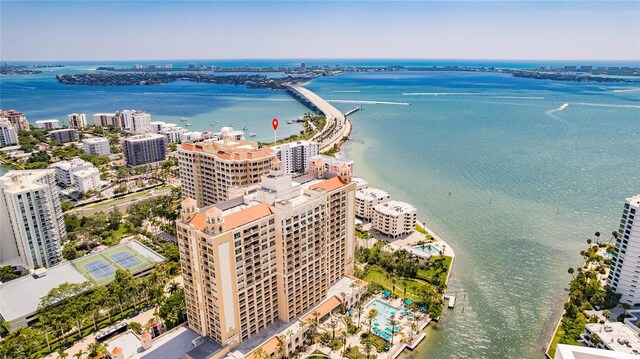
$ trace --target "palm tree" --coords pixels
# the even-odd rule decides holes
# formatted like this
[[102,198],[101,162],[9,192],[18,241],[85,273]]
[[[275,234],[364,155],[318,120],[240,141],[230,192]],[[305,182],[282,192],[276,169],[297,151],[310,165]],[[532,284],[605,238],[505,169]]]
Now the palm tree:
[[369,340],[367,340],[366,342],[365,340],[364,347],[365,351],[367,354],[366,358],[367,357],[368,358],[370,357],[370,353],[372,348],[372,346]]
[[391,325],[391,345],[393,345],[393,340],[396,333],[396,326],[398,325],[398,321],[393,318],[393,317],[388,320],[388,324]]
[[265,359],[269,357],[268,355],[262,348],[258,348],[257,350],[253,352],[253,356],[257,359]]
[[572,267],[568,269],[568,273],[572,275],[574,279],[575,279],[574,271],[575,273],[574,267],[573,269]]
[[66,359],[68,357],[68,353],[66,353],[62,347],[61,347],[56,350],[56,354],[57,354],[59,359]]
[[86,351],[85,353],[82,349],[75,354],[72,356],[76,359],[82,359],[82,357],[86,354],[88,353]]
[[592,241],[589,237],[587,240],[587,244],[589,245],[593,242]]
[[336,329],[338,324],[337,323],[335,320],[331,320],[329,326],[332,330],[332,340],[336,339],[335,338],[335,329]]
[[369,320],[369,335],[371,332],[372,322],[378,314],[378,310],[374,309],[371,309],[367,315],[367,319]]
[[284,335],[278,335],[277,337],[278,341],[277,348],[278,358],[283,357],[283,355],[286,359],[285,346],[285,341],[286,339]]
[[360,328],[360,320],[362,312],[364,309],[363,305],[361,303],[358,307],[358,328]]
[[596,243],[599,244],[599,238],[601,234],[599,231],[596,231],[595,233],[596,239]]
[[180,284],[177,282],[173,281],[169,283],[168,291],[170,295],[171,294],[175,293],[179,288],[180,290]]
[[613,236],[610,238],[608,243],[610,244],[612,239],[616,238],[617,239],[619,235],[619,234],[616,230],[612,231],[611,235]]

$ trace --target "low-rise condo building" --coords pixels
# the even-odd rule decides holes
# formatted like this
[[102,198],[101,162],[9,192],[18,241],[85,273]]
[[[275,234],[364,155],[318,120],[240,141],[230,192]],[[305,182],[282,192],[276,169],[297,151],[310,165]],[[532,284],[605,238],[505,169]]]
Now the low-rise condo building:
[[48,120],[40,120],[36,121],[36,127],[39,128],[43,129],[48,130],[56,129],[61,127],[59,120],[55,119],[50,119]]
[[233,188],[243,188],[256,184],[261,181],[261,176],[268,173],[271,161],[275,156],[272,150],[266,147],[261,147],[255,142],[238,140],[226,128],[222,140],[211,140],[193,144],[183,143],[178,149],[179,166],[183,195],[195,199],[199,207],[208,206],[229,199],[229,191]]
[[640,215],[640,193],[634,196],[626,199],[623,210],[620,226],[618,231],[619,235],[616,241],[611,264],[611,269],[608,276],[608,284],[618,293],[623,294],[619,302],[633,306],[640,305],[640,288],[637,283],[640,281],[640,273],[637,272],[640,267],[640,219],[635,222],[636,216]]
[[81,129],[87,126],[87,123],[86,114],[82,113],[83,114],[73,113],[68,115],[68,117],[69,127],[74,128]]
[[83,147],[83,151],[89,155],[106,156],[110,156],[110,143],[108,138],[104,137],[94,137],[92,138],[85,139],[82,141]]
[[368,221],[372,221],[375,213],[374,207],[382,203],[386,202],[390,200],[390,195],[385,191],[380,189],[372,188],[367,188],[356,191],[355,200],[356,205],[355,207],[356,213],[355,211],[356,216],[363,219]]
[[356,190],[362,190],[370,187],[367,181],[361,178],[355,177],[354,176],[353,180],[356,184],[357,185]]
[[123,149],[124,154],[127,165],[132,167],[150,164],[154,164],[166,160],[166,152],[165,137],[157,134],[146,134],[129,137],[124,140]]
[[61,161],[54,163],[49,166],[55,170],[57,183],[64,187],[69,187],[75,184],[74,178],[74,174],[87,169],[94,168],[93,164],[78,157],[69,160]]
[[59,144],[71,142],[76,142],[78,139],[78,134],[77,129],[66,128],[64,129],[60,129],[51,131],[47,134],[51,140]]
[[353,173],[353,160],[343,159],[337,158],[325,155],[315,155],[317,156],[310,157],[307,162],[307,171],[313,171],[318,165],[319,162],[324,166],[325,172],[334,174],[338,173],[340,168],[343,164],[347,166]]
[[12,145],[18,143],[18,137],[17,132],[15,128],[8,119],[0,118],[0,147]]
[[100,174],[99,170],[94,167],[93,167],[79,171],[73,173],[73,177],[74,183],[76,187],[79,192],[84,192],[101,188]]
[[277,158],[281,160],[283,168],[286,173],[305,172],[307,169],[307,163],[309,159],[319,154],[320,143],[307,141],[296,141],[298,142],[287,143],[272,147],[272,148],[276,154]]
[[0,119],[5,119],[9,121],[13,126],[15,130],[19,132],[24,131],[29,131],[30,127],[29,123],[25,115],[19,111],[13,110],[4,111],[0,110]]
[[396,238],[403,235],[407,235],[414,232],[417,219],[417,211],[415,207],[407,203],[398,201],[388,201],[374,206],[373,227],[383,234],[392,238]]
[[[354,233],[355,227],[354,206],[356,185],[351,180],[351,171],[345,165],[338,176],[326,173],[323,167],[318,171],[294,179],[283,171],[280,161],[271,154],[269,172],[263,175],[256,192],[202,208],[193,197],[183,200],[181,216],[177,223],[181,263],[184,280],[186,312],[190,328],[201,335],[209,336],[222,345],[220,352],[229,352],[232,358],[250,358],[255,350],[261,348],[269,355],[275,355],[275,347],[269,348],[278,331],[265,328],[293,328],[315,307],[321,319],[344,301],[353,304],[357,300],[329,294],[347,276],[353,274],[355,253]],[[357,284],[347,278],[343,291],[352,295]],[[303,330],[294,328],[292,342]],[[295,349],[296,343],[285,343],[286,350]]]
[[13,170],[0,177],[0,226],[1,230],[0,243],[0,263],[8,265],[21,265],[27,268],[44,267],[49,267],[61,261],[61,241],[67,236],[57,187],[55,183],[55,171],[51,169],[39,169],[37,170]]
[[[640,355],[640,339],[638,335],[640,332],[635,326],[630,326],[622,322],[613,322],[607,321],[603,324],[597,323],[592,323],[586,324],[585,331],[583,335],[584,343],[591,347],[610,350],[612,351],[636,355]],[[593,335],[597,335],[598,340],[593,340]]]
[[638,357],[635,355],[596,348],[562,344],[558,344],[556,348],[554,359],[634,359]]

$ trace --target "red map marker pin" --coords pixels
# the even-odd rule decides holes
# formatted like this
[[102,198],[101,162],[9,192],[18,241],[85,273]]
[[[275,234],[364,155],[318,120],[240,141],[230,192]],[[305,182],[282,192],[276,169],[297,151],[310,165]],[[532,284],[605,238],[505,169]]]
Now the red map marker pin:
[[276,129],[277,130],[279,123],[277,118],[274,118],[272,121],[272,126],[275,132]]

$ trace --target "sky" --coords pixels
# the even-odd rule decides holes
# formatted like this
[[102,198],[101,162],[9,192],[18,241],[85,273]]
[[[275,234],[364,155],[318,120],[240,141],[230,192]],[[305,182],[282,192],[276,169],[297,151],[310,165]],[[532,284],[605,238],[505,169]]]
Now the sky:
[[372,58],[550,60],[640,60],[640,0],[623,2],[571,1],[389,1],[239,1],[233,2],[209,1],[15,1],[0,0],[0,61],[56,61],[175,59],[273,59]]

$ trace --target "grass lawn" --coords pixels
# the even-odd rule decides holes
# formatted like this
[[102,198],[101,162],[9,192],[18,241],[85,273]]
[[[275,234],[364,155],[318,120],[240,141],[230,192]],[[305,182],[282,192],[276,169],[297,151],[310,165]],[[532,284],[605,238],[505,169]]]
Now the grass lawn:
[[[430,281],[436,274],[435,275],[435,270],[432,268],[427,271],[426,271],[422,269],[418,270],[417,277],[419,279],[425,280],[426,281]],[[444,261],[449,271],[451,269],[452,257],[448,256],[444,256]],[[446,282],[446,273],[442,273],[440,277],[441,282],[444,283]],[[435,256],[431,258],[433,259],[437,258],[440,256]]]
[[556,349],[557,346],[559,341],[563,335],[563,330],[561,324],[557,329],[554,335],[548,350],[547,353],[551,358],[554,358]]
[[422,225],[416,224],[415,228],[417,229],[415,230],[421,233],[426,235],[427,234],[429,233],[421,226]]
[[[419,290],[427,285],[426,283],[412,279],[407,279],[397,278],[395,285],[395,294],[399,296],[403,296],[406,281],[407,292],[405,296],[419,302],[422,299],[413,293],[419,293]],[[372,283],[376,283],[391,291],[393,284],[391,278],[394,276],[390,274],[388,279],[385,270],[378,266],[372,266],[368,274],[363,279],[368,282]]]

